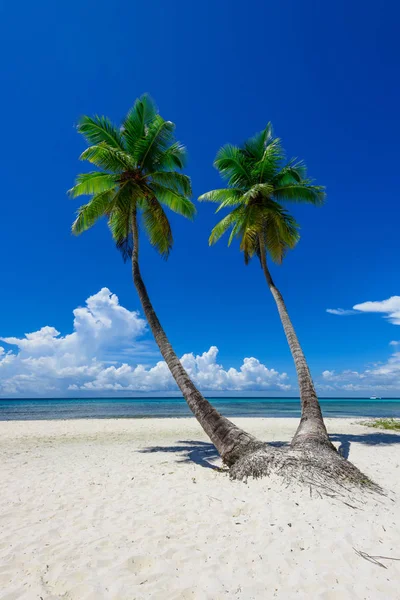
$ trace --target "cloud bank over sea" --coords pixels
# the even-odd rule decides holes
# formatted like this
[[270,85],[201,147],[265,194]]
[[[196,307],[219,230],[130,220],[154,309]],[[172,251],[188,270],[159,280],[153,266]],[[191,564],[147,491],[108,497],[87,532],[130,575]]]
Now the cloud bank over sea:
[[[74,309],[71,332],[63,336],[54,326],[46,325],[21,337],[0,337],[0,397],[37,397],[162,394],[180,394],[177,387],[153,340],[145,320],[138,311],[131,311],[121,305],[116,295],[105,287],[85,300],[85,305]],[[218,363],[218,348],[213,344],[201,354],[188,351],[180,358],[190,377],[202,391],[218,394],[227,393],[249,395],[253,393],[282,396],[296,396],[298,392],[296,378],[263,363],[255,357],[244,357],[239,368]],[[398,396],[400,392],[400,342],[392,339],[388,343],[392,353],[387,359],[369,365],[363,369],[336,370],[334,365],[314,374],[318,394],[328,396],[366,396],[375,395]],[[395,325],[400,324],[400,296],[393,296],[386,301],[357,303],[351,310],[329,309],[329,313],[341,316],[358,313],[379,313]],[[293,374],[290,355],[288,350],[288,365]]]
[[[131,311],[120,305],[118,297],[107,288],[102,288],[99,292],[86,299],[85,306],[74,309],[72,332],[63,336],[54,326],[45,326],[22,337],[0,337],[11,348],[0,347],[0,396],[41,396],[115,394],[126,392],[172,392],[178,389],[164,361],[160,360],[159,352],[149,333],[146,322],[137,311]],[[291,388],[288,375],[267,367],[254,357],[246,357],[238,369],[231,367],[225,368],[217,361],[218,347],[212,346],[200,355],[189,352],[181,357],[183,365],[198,386],[204,391],[266,391],[289,392]]]

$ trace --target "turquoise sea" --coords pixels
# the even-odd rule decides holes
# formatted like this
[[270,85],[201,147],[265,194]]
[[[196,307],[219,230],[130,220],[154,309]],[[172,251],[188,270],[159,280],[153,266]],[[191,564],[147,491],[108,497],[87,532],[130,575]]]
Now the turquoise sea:
[[[38,420],[93,418],[146,418],[155,417],[164,418],[193,416],[182,397],[174,398],[147,397],[145,398],[103,398],[49,399],[0,399],[0,420]],[[300,406],[298,398],[272,398],[220,397],[216,398],[208,397],[214,406],[227,417],[300,417]],[[372,400],[367,398],[320,398],[323,411],[325,417],[400,417],[400,398]]]

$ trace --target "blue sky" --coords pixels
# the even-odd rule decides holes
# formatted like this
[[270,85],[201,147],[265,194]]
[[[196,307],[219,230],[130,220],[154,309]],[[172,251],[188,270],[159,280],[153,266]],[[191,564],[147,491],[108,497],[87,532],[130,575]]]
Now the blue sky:
[[[164,117],[176,122],[178,138],[187,145],[194,197],[221,184],[212,162],[217,150],[225,142],[240,143],[271,121],[288,154],[306,160],[311,177],[327,187],[327,204],[322,208],[292,206],[302,228],[299,246],[273,274],[285,298],[321,395],[397,395],[400,391],[400,348],[388,342],[400,340],[400,327],[386,318],[388,311],[339,316],[325,312],[327,308],[349,308],[368,301],[382,301],[399,294],[397,224],[400,214],[397,188],[400,91],[398,29],[400,10],[396,2],[258,2],[251,0],[245,6],[237,0],[214,2],[72,2],[1,3],[1,24],[3,144],[0,151],[3,171],[0,252],[2,257],[0,337],[19,339],[46,326],[57,328],[61,338],[73,332],[72,311],[105,287],[118,296],[120,305],[131,312],[140,309],[128,268],[115,250],[104,222],[78,239],[71,236],[70,226],[79,203],[65,197],[77,173],[84,169],[77,159],[84,146],[73,125],[81,114],[106,114],[118,123],[139,94],[150,92]],[[257,263],[245,267],[237,247],[227,248],[224,241],[209,249],[206,242],[215,219],[213,205],[200,205],[194,224],[172,216],[176,248],[166,264],[151,248],[143,245],[142,270],[157,312],[178,353],[200,355],[215,346],[219,349],[217,364],[239,371],[245,357],[252,357],[288,379],[272,375],[263,388],[263,393],[296,395],[294,370],[276,310]],[[65,388],[66,377],[57,373],[59,356],[47,347],[42,357],[38,348],[28,350],[26,344],[1,342],[0,360],[7,362],[0,395],[75,394],[73,370]],[[159,359],[148,333],[140,330],[140,316],[132,340],[108,339],[115,348],[110,359],[106,335],[98,354],[85,357],[92,364],[93,360],[119,368],[125,354],[132,370],[139,363],[150,369]],[[52,372],[40,372],[40,358],[52,356]],[[100,383],[90,393],[118,393],[117,386],[100,389]],[[251,379],[240,390],[251,392]],[[291,388],[278,387],[284,379]]]

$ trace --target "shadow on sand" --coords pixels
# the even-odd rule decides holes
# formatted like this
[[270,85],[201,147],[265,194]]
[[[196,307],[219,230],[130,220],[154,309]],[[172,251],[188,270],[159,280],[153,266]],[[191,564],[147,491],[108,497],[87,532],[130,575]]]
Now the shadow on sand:
[[[205,468],[221,471],[221,468],[211,462],[218,458],[218,454],[215,447],[212,443],[192,440],[180,440],[176,445],[170,446],[153,446],[140,450],[141,453],[153,453],[157,452],[170,453],[181,455],[177,462],[192,462]],[[334,433],[330,435],[331,440],[340,444],[338,448],[339,453],[346,459],[349,458],[351,443],[359,443],[374,446],[380,446],[396,444],[400,444],[400,435],[395,433],[373,432],[375,433],[355,434],[340,434]],[[288,442],[276,441],[268,444],[275,447],[287,446]]]
[[180,454],[182,456],[177,462],[192,462],[205,468],[209,468],[215,470],[222,470],[218,466],[213,464],[210,461],[217,459],[219,455],[218,454],[215,447],[212,443],[192,440],[180,440],[175,446],[152,446],[138,451],[142,453],[152,453],[159,452]]
[[[138,451],[142,453],[149,453],[160,452],[181,454],[181,458],[177,462],[192,462],[202,467],[220,471],[225,471],[226,469],[218,466],[210,462],[220,457],[219,456],[215,447],[212,443],[192,440],[180,440],[175,446],[152,446]],[[280,447],[288,444],[285,442],[278,441],[276,442],[270,442],[270,446]]]
[[330,439],[334,442],[339,442],[340,444],[338,450],[341,455],[346,459],[349,457],[350,451],[351,443],[359,443],[372,446],[382,446],[396,444],[400,444],[400,435],[395,433],[375,432],[374,433],[358,434],[330,434]]

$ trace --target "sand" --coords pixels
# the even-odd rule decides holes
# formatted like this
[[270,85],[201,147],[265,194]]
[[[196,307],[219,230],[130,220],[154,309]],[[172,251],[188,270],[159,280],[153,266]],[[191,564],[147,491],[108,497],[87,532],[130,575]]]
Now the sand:
[[[151,419],[147,420],[101,420],[0,422],[0,599],[5,600],[127,600],[152,599],[169,600],[276,599],[384,599],[400,599],[400,561],[378,559],[386,568],[370,562],[356,554],[355,549],[373,555],[400,558],[400,509],[395,494],[400,495],[400,434],[365,428],[351,419],[327,419],[328,429],[358,467],[391,492],[391,498],[370,499],[358,510],[338,500],[319,497],[297,487],[286,488],[268,478],[246,484],[230,481],[227,475],[210,467],[220,463],[195,419]],[[265,440],[289,441],[297,423],[295,419],[234,419],[241,426]]]

